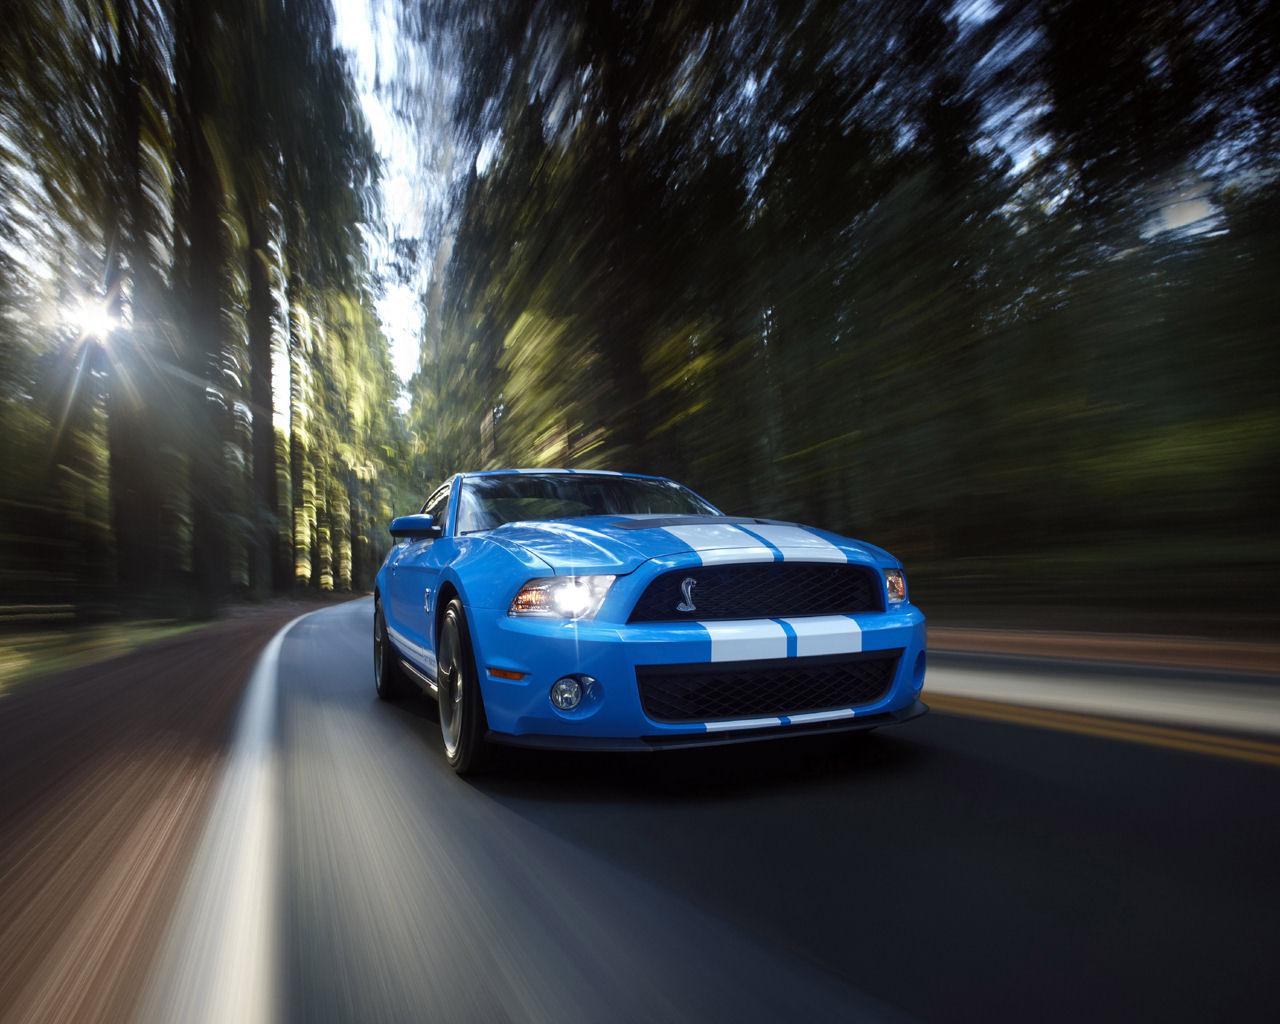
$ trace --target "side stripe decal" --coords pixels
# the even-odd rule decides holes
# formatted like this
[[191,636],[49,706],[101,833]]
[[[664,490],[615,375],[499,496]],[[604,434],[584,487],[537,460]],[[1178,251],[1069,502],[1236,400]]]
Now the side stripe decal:
[[435,654],[429,650],[414,643],[397,630],[387,626],[387,633],[401,654],[410,658],[418,668],[432,678],[436,677],[437,659]]

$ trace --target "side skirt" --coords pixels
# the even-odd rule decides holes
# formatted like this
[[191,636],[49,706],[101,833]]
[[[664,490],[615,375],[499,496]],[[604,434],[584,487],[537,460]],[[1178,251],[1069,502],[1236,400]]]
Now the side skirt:
[[438,698],[438,683],[404,658],[400,658],[399,663],[406,673],[429,695],[434,698]]

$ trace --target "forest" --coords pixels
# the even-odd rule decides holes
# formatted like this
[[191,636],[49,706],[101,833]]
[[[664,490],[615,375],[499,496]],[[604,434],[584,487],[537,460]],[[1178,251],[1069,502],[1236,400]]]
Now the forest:
[[0,184],[0,283],[0,386],[4,391],[0,502],[5,604],[18,609],[68,605],[83,617],[129,609],[204,617],[233,598],[260,598],[290,589],[347,590],[367,584],[389,539],[383,530],[410,448],[395,402],[399,388],[370,296],[375,284],[361,228],[376,217],[379,163],[334,37],[328,0],[37,2],[0,24]]
[[[1264,0],[1143,4],[1099,0],[623,3],[558,0],[375,2],[363,9],[395,26],[394,57],[378,87],[414,142],[414,174],[433,185],[417,224],[388,226],[378,187],[385,170],[325,0],[59,0],[27,3],[0,27],[0,539],[6,607],[67,606],[82,616],[149,607],[200,617],[236,598],[367,589],[390,540],[384,527],[449,472],[506,465],[592,467],[673,475],[726,511],[806,522],[873,541],[903,557],[925,608],[1041,605],[1275,620],[1280,446],[1280,12]],[[397,380],[376,299],[390,286],[413,288],[421,357],[410,380]]]

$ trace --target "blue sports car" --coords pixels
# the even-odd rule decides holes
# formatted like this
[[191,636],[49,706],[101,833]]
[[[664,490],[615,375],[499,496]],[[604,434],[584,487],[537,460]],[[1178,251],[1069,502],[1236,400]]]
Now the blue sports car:
[[446,759],[461,774],[478,767],[490,742],[593,750],[662,749],[877,726],[909,720],[927,710],[920,698],[926,659],[925,617],[910,602],[902,564],[882,549],[816,529],[772,520],[727,516],[681,485],[662,478],[591,471],[505,470],[458,474],[437,488],[418,513],[394,519],[389,529],[397,541],[377,575],[374,617],[374,677],[378,696],[389,698],[422,690],[437,698]]

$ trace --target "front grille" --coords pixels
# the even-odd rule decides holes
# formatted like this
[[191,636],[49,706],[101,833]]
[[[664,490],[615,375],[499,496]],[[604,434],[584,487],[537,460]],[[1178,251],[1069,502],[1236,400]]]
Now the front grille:
[[852,655],[670,666],[637,666],[636,673],[642,707],[650,719],[661,722],[690,722],[729,718],[776,716],[859,707],[872,704],[883,698],[891,687],[901,649]]
[[[633,608],[629,623],[689,620],[716,620],[790,617],[847,614],[882,610],[881,587],[877,573],[863,566],[837,563],[772,562],[713,566],[702,566],[665,572],[650,583]],[[685,601],[683,583],[692,579],[691,602]],[[689,612],[678,609],[687,602],[694,606]]]

